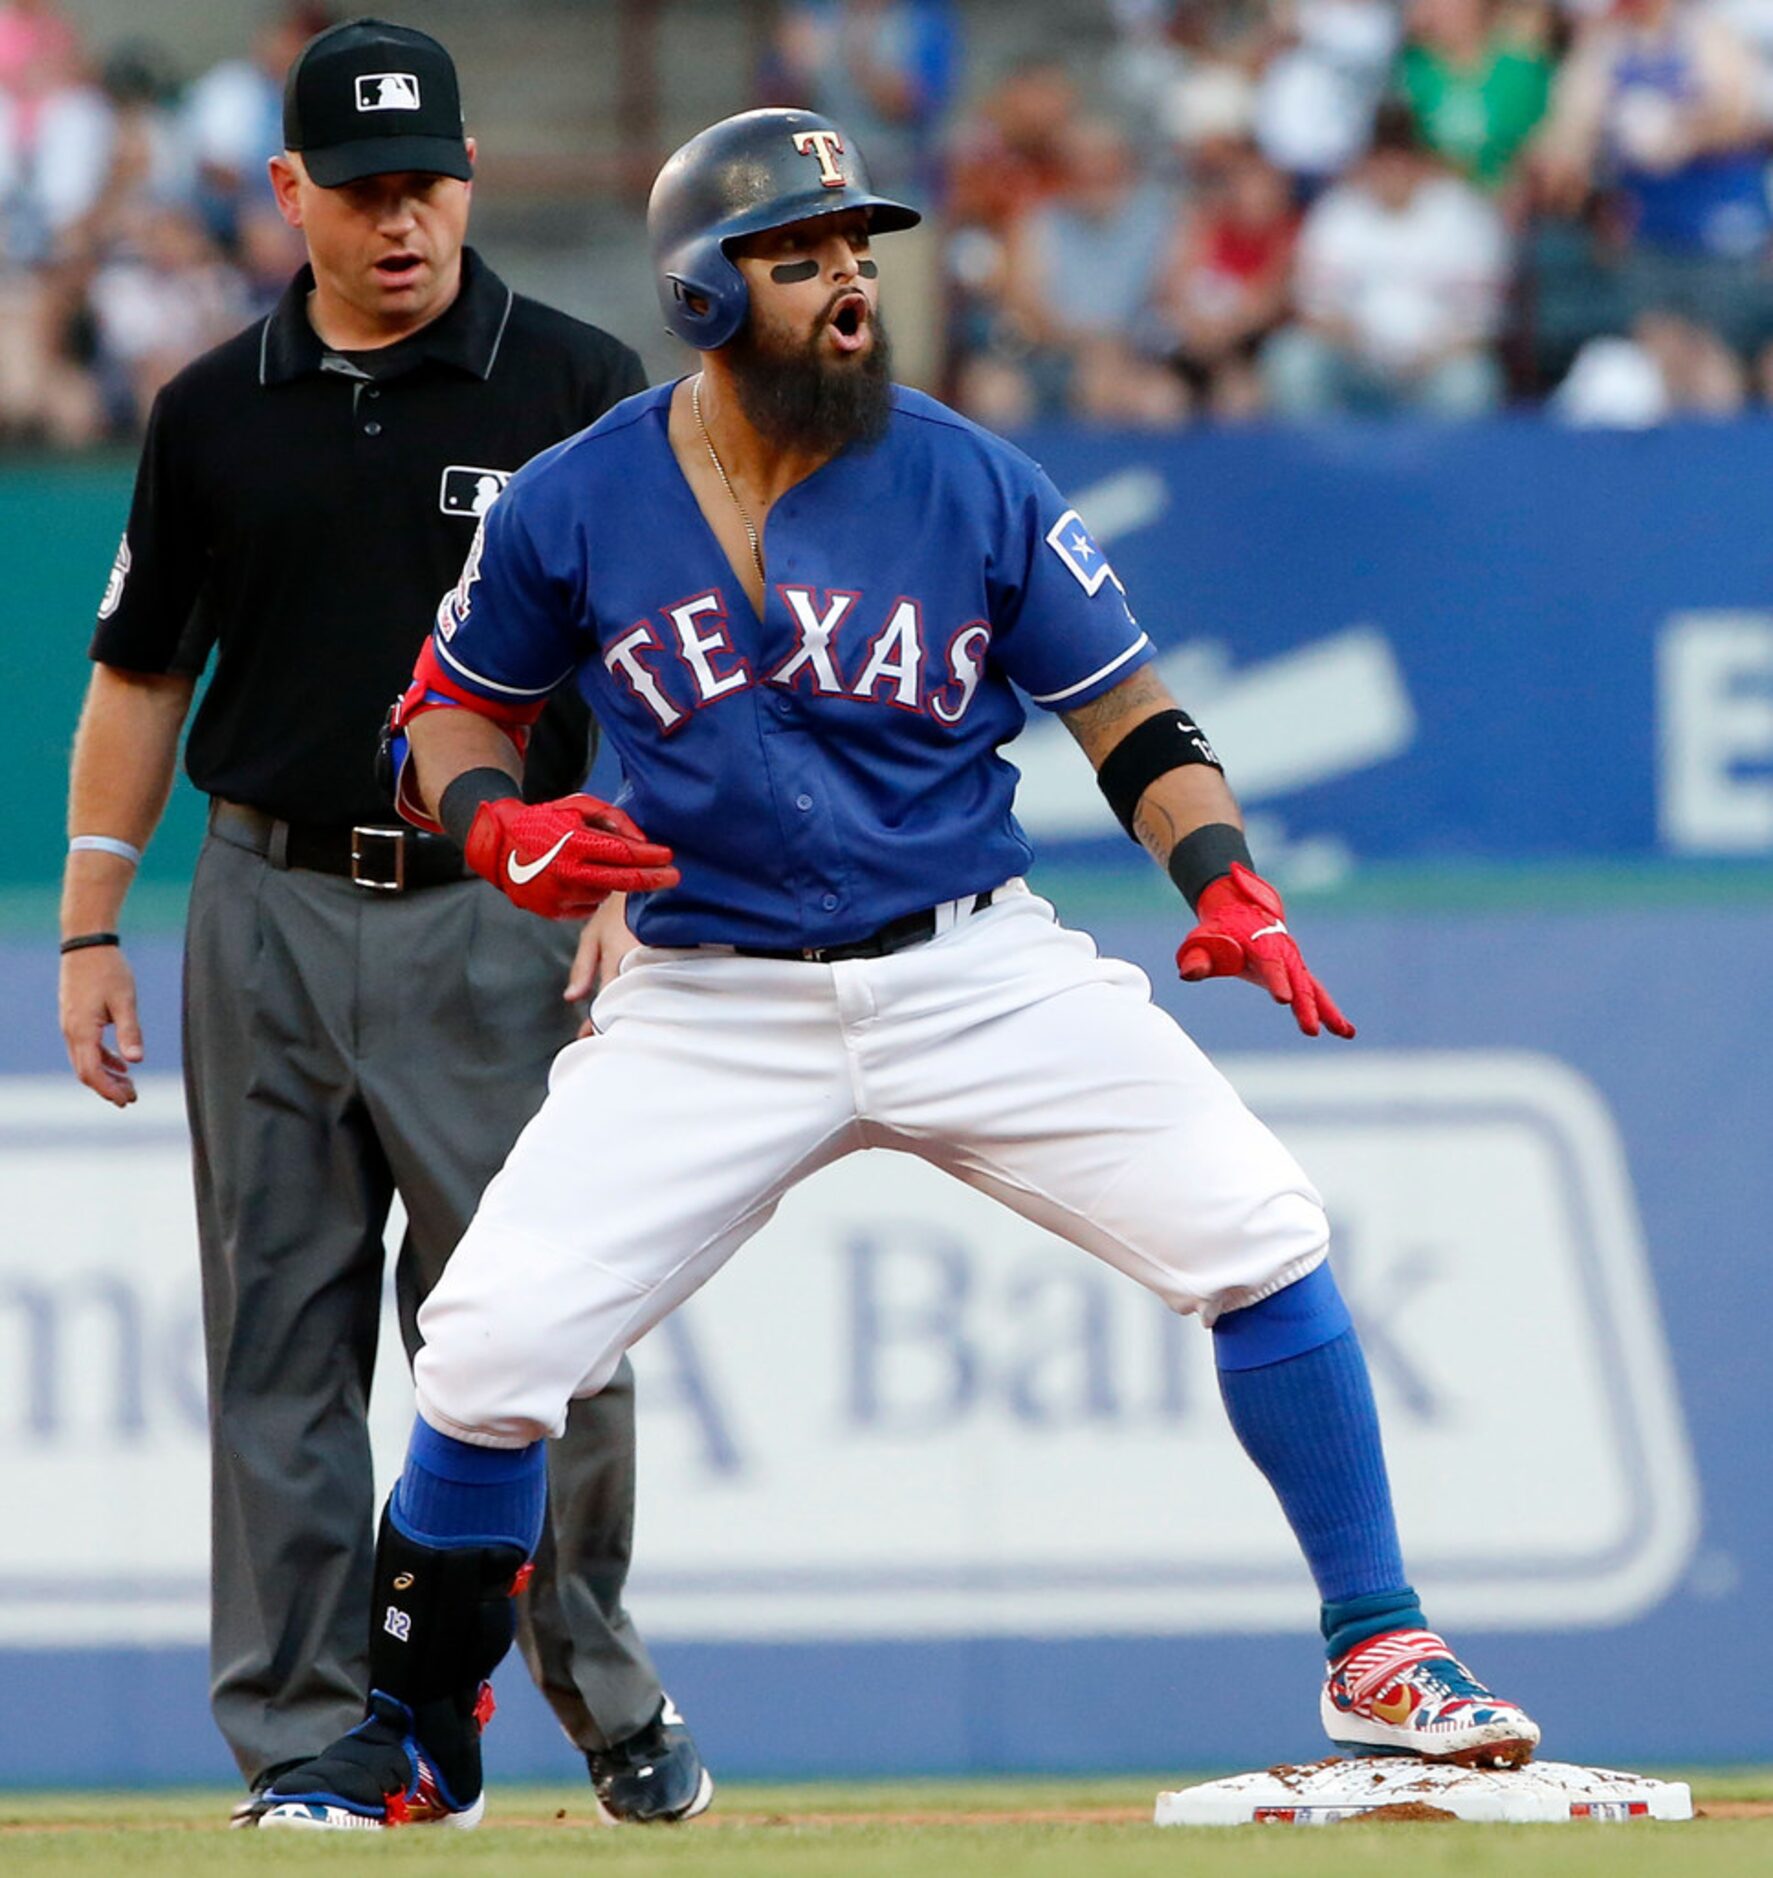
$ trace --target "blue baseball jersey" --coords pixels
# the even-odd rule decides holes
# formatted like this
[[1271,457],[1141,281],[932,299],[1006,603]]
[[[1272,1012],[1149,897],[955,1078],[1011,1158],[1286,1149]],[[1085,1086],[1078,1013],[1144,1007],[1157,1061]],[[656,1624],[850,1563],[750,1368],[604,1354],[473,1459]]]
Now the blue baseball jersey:
[[759,619],[677,463],[666,432],[672,386],[641,393],[523,468],[484,517],[458,586],[440,606],[433,643],[444,666],[466,691],[503,703],[539,699],[569,681],[579,685],[626,770],[625,806],[649,837],[674,849],[682,884],[631,902],[630,923],[646,944],[815,948],[857,940],[903,914],[992,887],[1025,869],[1032,851],[1012,812],[1017,771],[998,753],[1026,721],[1017,687],[1049,710],[1076,709],[1124,680],[1153,656],[1110,566],[1077,513],[1023,453],[920,393],[898,388],[886,436],[874,448],[845,450],[775,503],[765,533],[766,605]]

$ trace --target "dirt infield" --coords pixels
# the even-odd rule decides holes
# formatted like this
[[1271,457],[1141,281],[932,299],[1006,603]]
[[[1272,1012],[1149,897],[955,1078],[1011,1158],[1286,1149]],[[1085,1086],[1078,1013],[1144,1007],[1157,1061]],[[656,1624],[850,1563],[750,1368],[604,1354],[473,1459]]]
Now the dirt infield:
[[834,1829],[854,1827],[881,1828],[935,1828],[1044,1825],[1133,1825],[1150,1823],[1153,1809],[1150,1805],[1140,1808],[1126,1806],[1004,1810],[956,1809],[861,1812],[797,1812],[710,1814],[696,1825],[707,1828],[725,1825],[748,1828],[811,1827]]
[[1773,1772],[1694,1780],[1702,1817],[1698,1822],[1502,1827],[1391,1814],[1348,1821],[1329,1832],[1291,1828],[1157,1829],[1152,1820],[1156,1794],[1189,1778],[1173,1771],[1135,1779],[914,1782],[796,1787],[731,1782],[707,1818],[665,1833],[599,1826],[584,1785],[495,1787],[485,1826],[471,1834],[417,1830],[377,1836],[373,1855],[338,1843],[335,1835],[229,1831],[230,1792],[0,1794],[0,1873],[19,1878],[301,1878],[323,1866],[331,1873],[377,1870],[525,1878],[694,1878],[941,1878],[968,1872],[1006,1878],[1371,1878],[1376,1866],[1407,1864],[1413,1878],[1711,1878],[1762,1878],[1773,1869]]
[[[663,1838],[601,1827],[585,1786],[494,1785],[484,1829],[470,1836],[400,1833],[380,1856],[400,1862],[491,1858],[502,1878],[577,1873],[588,1855],[617,1875],[746,1878],[921,1878],[987,1861],[994,1873],[1076,1874],[1084,1845],[1092,1878],[1141,1878],[1187,1868],[1192,1878],[1302,1873],[1317,1878],[1369,1873],[1374,1852],[1361,1827],[1402,1834],[1424,1878],[1494,1872],[1501,1878],[1593,1873],[1597,1835],[1606,1842],[1608,1878],[1664,1878],[1668,1870],[1717,1878],[1773,1871],[1773,1769],[1678,1773],[1693,1786],[1698,1824],[1507,1829],[1430,1819],[1415,1808],[1346,1822],[1329,1837],[1350,1851],[1333,1855],[1321,1833],[1288,1830],[1158,1831],[1152,1824],[1156,1793],[1203,1777],[1172,1772],[1131,1778],[914,1781],[796,1786],[734,1782],[723,1786],[709,1815]],[[194,1878],[324,1857],[310,1835],[229,1832],[232,1792],[0,1794],[0,1868],[11,1878],[129,1870],[137,1878]],[[1671,1832],[1686,1849],[1669,1864]]]
[[[765,1812],[716,1810],[681,1829],[695,1834],[779,1829],[852,1830],[862,1831],[1043,1826],[1139,1825],[1151,1823],[1152,1807],[1115,1806],[1002,1810],[954,1809]],[[588,1807],[560,1808],[549,1814],[496,1812],[486,1823],[500,1831],[607,1830]],[[29,1820],[0,1820],[0,1840],[21,1835],[60,1834],[92,1830],[90,1819],[33,1818]],[[134,1822],[139,1829],[195,1833],[228,1830],[226,1820],[219,1815],[207,1818],[181,1818]]]
[[[1115,1805],[1001,1808],[981,1807],[769,1811],[717,1809],[684,1829],[698,1835],[766,1831],[884,1831],[1046,1827],[1135,1826],[1151,1824],[1152,1806]],[[576,1805],[545,1812],[496,1813],[487,1823],[498,1830],[533,1832],[603,1830],[591,1809]],[[1721,1821],[1773,1821],[1773,1799],[1715,1799],[1695,1805],[1695,1819]],[[1432,1806],[1402,1804],[1377,1808],[1343,1824],[1407,1824],[1455,1821],[1454,1814]],[[21,1835],[66,1834],[92,1830],[92,1819],[36,1816],[28,1819],[0,1819],[0,1841]],[[205,1817],[158,1817],[118,1823],[161,1832],[204,1834],[228,1830],[219,1808]]]

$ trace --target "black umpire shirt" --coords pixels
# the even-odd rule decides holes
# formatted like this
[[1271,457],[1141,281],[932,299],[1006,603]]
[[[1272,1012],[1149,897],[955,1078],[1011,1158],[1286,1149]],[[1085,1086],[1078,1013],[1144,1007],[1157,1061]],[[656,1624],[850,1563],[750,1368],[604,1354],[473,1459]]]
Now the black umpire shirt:
[[[510,291],[470,249],[458,298],[441,318],[392,347],[343,355],[329,350],[306,318],[313,274],[304,267],[272,315],[188,365],[157,396],[150,418],[126,533],[101,608],[90,656],[111,666],[152,674],[200,672],[213,646],[216,666],[187,738],[186,769],[199,789],[293,822],[338,825],[393,819],[373,773],[378,730],[389,705],[405,688],[440,599],[456,583],[480,514],[525,460],[584,427],[647,382],[637,355],[604,332]],[[571,792],[588,764],[588,713],[571,686],[554,698],[531,746],[524,793],[533,801]]]

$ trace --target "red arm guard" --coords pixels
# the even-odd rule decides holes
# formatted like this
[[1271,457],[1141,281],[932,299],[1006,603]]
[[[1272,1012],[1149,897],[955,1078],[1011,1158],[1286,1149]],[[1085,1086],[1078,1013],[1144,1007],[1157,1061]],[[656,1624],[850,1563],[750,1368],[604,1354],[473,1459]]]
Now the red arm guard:
[[505,702],[490,700],[468,690],[450,674],[437,655],[433,638],[427,637],[415,665],[413,681],[392,708],[384,733],[394,805],[401,818],[423,830],[440,833],[442,827],[421,802],[412,763],[407,728],[417,717],[438,708],[464,708],[499,726],[510,737],[521,758],[526,749],[530,729],[545,708],[546,699]]

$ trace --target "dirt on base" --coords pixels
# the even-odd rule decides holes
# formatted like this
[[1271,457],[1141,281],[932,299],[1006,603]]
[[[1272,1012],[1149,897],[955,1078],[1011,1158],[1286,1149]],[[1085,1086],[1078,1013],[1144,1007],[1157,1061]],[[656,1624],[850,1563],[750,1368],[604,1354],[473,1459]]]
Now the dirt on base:
[[1456,1822],[1459,1816],[1453,1811],[1421,1801],[1407,1801],[1376,1807],[1339,1822],[1339,1824],[1389,1823]]

